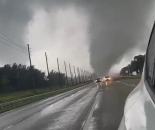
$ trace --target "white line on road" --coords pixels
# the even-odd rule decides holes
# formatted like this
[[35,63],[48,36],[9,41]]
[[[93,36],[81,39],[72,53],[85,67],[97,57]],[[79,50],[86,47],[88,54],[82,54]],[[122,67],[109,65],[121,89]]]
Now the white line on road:
[[5,130],[10,129],[13,125],[9,126],[6,128],[2,130]]
[[[59,95],[57,95],[53,97],[50,98],[52,99],[56,99],[58,97],[59,98],[60,95],[60,99],[58,99],[59,100],[51,104],[46,106],[47,107],[52,105],[60,101],[63,101],[64,99],[63,95],[68,94],[69,94],[69,96],[68,96],[64,98],[71,97],[72,97],[76,95],[76,94],[80,94],[81,93],[85,90],[85,92],[87,88],[81,88],[83,87],[78,88],[77,88],[66,92]],[[27,119],[35,114],[36,114],[45,109],[44,107],[43,109],[41,109],[38,111],[37,111],[30,115],[25,117],[25,118],[20,119],[19,121],[15,122],[12,124],[4,128],[3,129],[3,130],[7,130],[14,126],[15,125]],[[9,112],[13,112],[19,109],[20,111],[20,108],[17,108],[15,109],[4,113],[6,114],[2,115],[2,117],[6,115],[7,112],[9,115]],[[34,104],[32,103],[33,104],[29,104],[25,106],[21,107],[21,109],[24,109],[24,107],[27,107]],[[48,99],[44,99],[41,101],[36,102],[36,104],[43,101],[43,100],[47,100]],[[73,92],[75,91],[75,93],[70,95],[71,94],[69,93]],[[76,92],[76,90],[78,90],[79,89],[79,91]],[[93,85],[89,86],[92,87],[93,87]],[[84,87],[85,86],[87,85],[82,86]],[[61,98],[62,95],[63,98]],[[1,117],[1,113],[0,115]]]
[[98,100],[99,99],[97,95],[96,94],[96,98],[94,102],[90,112],[87,119],[83,128],[83,130],[88,130],[88,129],[90,125],[91,120],[95,109],[96,104]]
[[126,85],[134,87],[137,87],[134,85],[128,84],[123,82],[117,81],[116,82]]
[[[93,83],[89,83],[89,84],[84,85],[80,87],[76,88],[72,90],[67,91],[63,93],[61,93],[57,95],[52,96],[41,100],[39,100],[35,102],[33,102],[29,104],[19,107],[16,108],[2,113],[0,113],[0,117],[6,116],[6,114],[10,114],[9,113],[17,111],[23,109],[32,105],[37,105],[39,103],[47,101],[54,99],[55,99],[66,94],[68,94],[75,91],[79,89],[80,91],[83,90],[82,88],[88,85],[90,85],[92,86],[89,87],[92,87],[93,85],[90,84],[94,84]],[[84,89],[86,89],[85,87]]]

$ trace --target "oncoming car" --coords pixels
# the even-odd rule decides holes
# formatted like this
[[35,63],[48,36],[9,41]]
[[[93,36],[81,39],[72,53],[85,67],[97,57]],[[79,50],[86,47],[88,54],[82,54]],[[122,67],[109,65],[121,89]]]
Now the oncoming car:
[[119,127],[119,130],[155,130],[155,24],[154,24],[146,52],[145,60],[142,77],[141,76],[141,80],[137,87],[131,92],[126,101],[124,111],[124,115],[122,119],[121,123]]
[[100,83],[101,82],[101,78],[97,78],[96,80],[95,78],[95,83]]
[[112,80],[110,76],[106,76],[103,78],[103,82],[106,81],[111,81]]

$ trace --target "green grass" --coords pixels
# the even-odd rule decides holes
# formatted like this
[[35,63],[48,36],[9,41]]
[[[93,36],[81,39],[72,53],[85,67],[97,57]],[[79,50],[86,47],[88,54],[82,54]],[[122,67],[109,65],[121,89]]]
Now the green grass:
[[83,84],[71,87],[68,87],[61,89],[54,90],[52,91],[48,88],[44,89],[39,89],[35,90],[35,92],[31,90],[30,92],[30,90],[28,91],[16,92],[4,95],[5,94],[1,95],[0,96],[0,102],[3,103],[15,100],[22,98],[36,95],[45,93],[50,92],[53,92],[49,95],[48,95],[45,97],[31,101],[28,101],[20,103],[14,106],[8,107],[6,107],[2,109],[0,109],[0,113],[6,112],[6,111],[10,110],[26,105],[40,100],[53,96],[69,91],[82,86],[86,84],[87,84],[89,83],[85,83]]
[[16,92],[5,94],[1,94],[0,97],[0,103],[3,103],[8,102],[22,98],[23,98],[36,95],[41,94],[48,92],[50,92],[50,89],[49,88],[46,88],[42,89],[36,89],[35,91],[31,90],[23,91]]
[[14,106],[8,107],[3,108],[5,109],[0,109],[0,113],[6,112],[7,111],[12,110],[16,108],[30,104],[36,102],[47,98],[50,97],[63,93],[74,89],[79,87],[83,85],[79,85],[79,86],[70,87],[63,89],[55,90],[57,91],[52,91],[52,93],[50,94],[51,95],[40,99],[34,100],[32,101],[22,102]]
[[131,79],[140,79],[142,77],[140,76],[121,76],[123,77],[119,77],[112,79],[116,81],[118,80]]
[[68,90],[73,89],[76,87],[77,88],[79,86],[82,86],[80,85],[76,85],[78,86],[67,87],[61,89],[57,87],[56,89],[56,86],[54,90],[54,88],[52,89],[48,88],[40,89],[35,89],[35,91],[31,90],[23,91],[16,92],[5,94],[1,94],[0,97],[0,103],[11,102],[9,101],[17,100],[23,98],[32,96],[45,93],[49,92],[60,91],[64,90],[64,89]]

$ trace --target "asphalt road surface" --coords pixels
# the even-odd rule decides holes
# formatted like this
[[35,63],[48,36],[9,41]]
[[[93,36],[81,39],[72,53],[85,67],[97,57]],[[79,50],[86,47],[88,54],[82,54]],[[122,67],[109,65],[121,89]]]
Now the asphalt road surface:
[[123,111],[125,100],[128,95],[134,88],[138,84],[139,80],[123,80],[120,82],[107,82],[106,84],[98,85],[94,83],[89,84],[82,87],[50,98],[33,104],[4,113],[0,115],[0,130],[84,130],[88,129],[91,130],[117,130],[120,122],[123,115]]

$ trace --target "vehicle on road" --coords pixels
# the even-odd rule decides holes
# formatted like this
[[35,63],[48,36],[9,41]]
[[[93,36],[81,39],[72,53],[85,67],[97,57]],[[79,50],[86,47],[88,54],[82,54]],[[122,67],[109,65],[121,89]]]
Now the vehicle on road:
[[103,79],[103,83],[105,81],[111,81],[113,79],[109,76],[105,76]]
[[94,82],[96,83],[100,83],[101,82],[101,78],[97,78],[97,80],[96,78]]
[[155,130],[155,22],[154,24],[149,41],[146,53],[145,60],[142,77],[140,82],[136,88],[131,92],[126,101],[124,111],[124,115],[122,119],[121,123],[119,127],[119,130]]

